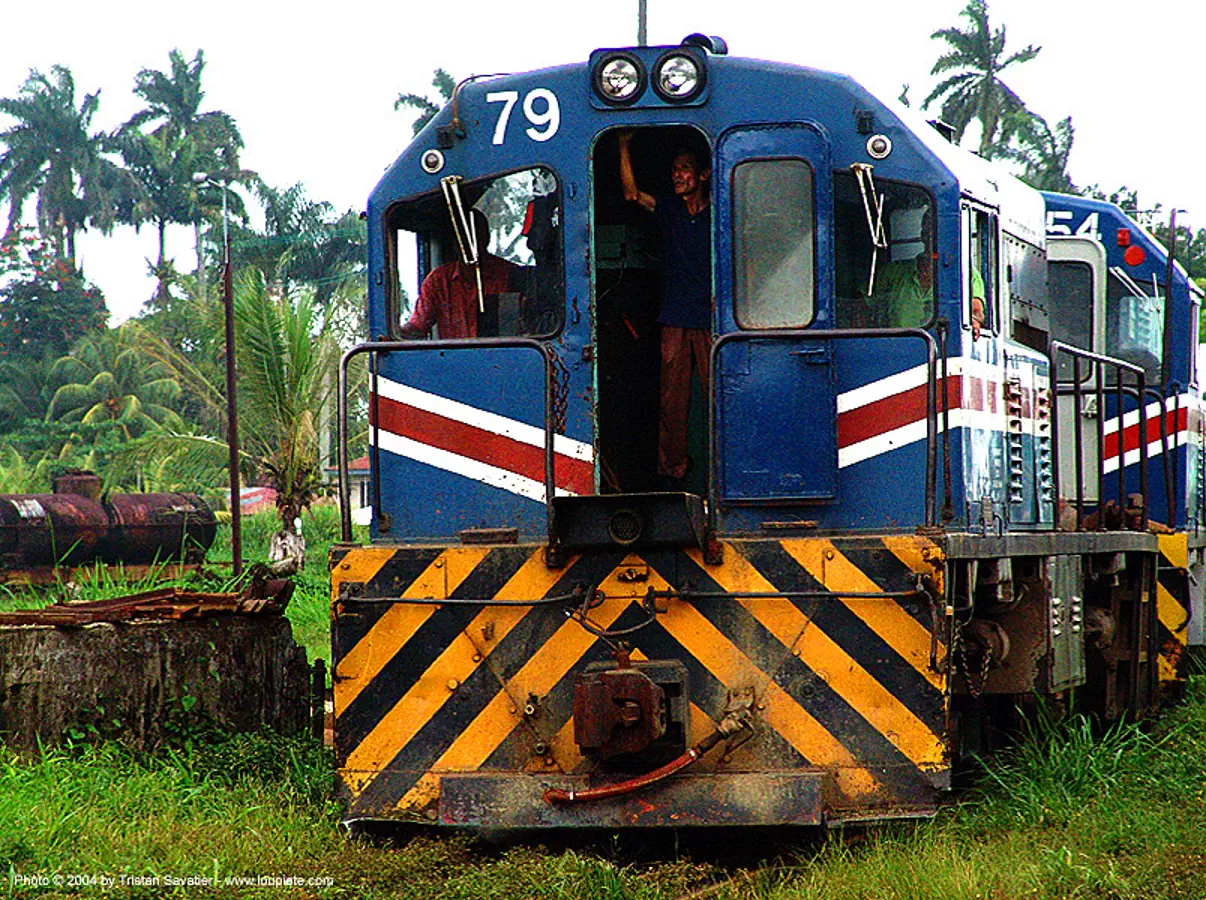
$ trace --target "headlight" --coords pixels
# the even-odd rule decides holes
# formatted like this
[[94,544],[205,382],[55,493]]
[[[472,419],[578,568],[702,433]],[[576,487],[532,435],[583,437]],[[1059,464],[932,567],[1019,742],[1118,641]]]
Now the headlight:
[[662,99],[673,102],[680,102],[692,99],[702,91],[705,81],[705,71],[703,65],[694,56],[677,51],[672,51],[658,60],[654,68],[653,85],[655,90]]
[[637,57],[626,54],[618,54],[604,58],[595,69],[594,84],[597,95],[607,103],[621,105],[633,102],[643,92],[645,77],[644,68]]

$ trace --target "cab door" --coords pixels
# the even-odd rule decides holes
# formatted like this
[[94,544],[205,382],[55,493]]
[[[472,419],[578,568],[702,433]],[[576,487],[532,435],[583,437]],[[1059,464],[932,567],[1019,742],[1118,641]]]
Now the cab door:
[[832,218],[829,142],[818,128],[807,124],[744,127],[725,133],[718,146],[717,209],[717,317],[720,334],[715,351],[716,468],[720,503],[732,504],[792,501],[822,501],[836,497],[838,468],[834,353],[830,341],[811,339],[798,333],[818,321],[819,299],[831,293],[829,268],[816,263],[833,257],[829,230],[816,227]]
[[[1081,237],[1058,237],[1048,236],[1048,287],[1050,298],[1050,332],[1053,339],[1094,353],[1105,354],[1105,327],[1106,259],[1104,248],[1098,241]],[[1086,503],[1095,503],[1099,500],[1097,472],[1100,458],[1096,385],[1093,365],[1085,360],[1080,365],[1080,400],[1077,404],[1072,356],[1060,353],[1055,371],[1059,444],[1059,493],[1061,497],[1076,498],[1076,450],[1078,429],[1080,434],[1082,473],[1081,491]]]

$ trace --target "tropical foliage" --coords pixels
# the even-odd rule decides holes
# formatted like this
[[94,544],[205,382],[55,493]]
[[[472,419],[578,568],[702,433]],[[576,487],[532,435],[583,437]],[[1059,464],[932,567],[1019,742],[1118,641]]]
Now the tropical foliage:
[[119,423],[124,437],[129,440],[160,427],[183,428],[183,423],[174,407],[180,397],[181,389],[172,372],[143,352],[136,326],[125,327],[86,337],[77,342],[72,351],[55,362],[50,373],[51,381],[58,384],[46,414],[48,420],[93,424],[106,421]]
[[[277,190],[241,166],[242,136],[233,116],[204,107],[204,54],[171,51],[166,68],[139,70],[132,88],[139,110],[110,134],[94,128],[100,92],[77,97],[73,75],[63,66],[32,72],[13,97],[0,100],[0,202],[6,206],[7,224],[0,245],[0,474],[8,491],[48,490],[53,476],[73,467],[100,470],[109,488],[192,489],[224,503],[227,498],[224,312],[213,262],[220,259],[224,201],[229,214],[238,274],[234,301],[243,482],[275,488],[284,531],[324,489],[323,434],[331,430],[332,393],[343,342],[357,336],[363,315],[365,225],[357,215],[308,196],[303,184]],[[107,330],[105,298],[78,271],[74,236],[81,228],[108,228],[154,226],[159,236],[157,259],[148,262],[160,284],[140,317],[118,328]],[[196,272],[185,271],[168,255],[166,232],[176,226],[192,226],[199,260]],[[263,205],[263,229],[247,226],[245,196]]]
[[[127,167],[142,188],[137,203],[128,218],[130,224],[154,223],[158,230],[158,258],[154,270],[160,285],[156,300],[163,302],[172,273],[166,258],[165,239],[168,224],[192,225],[199,259],[201,251],[201,223],[214,218],[222,208],[223,187],[205,178],[217,176],[228,182],[247,178],[238,165],[243,139],[233,118],[222,111],[200,112],[204,94],[200,83],[205,63],[201,50],[188,63],[178,49],[169,54],[170,71],[142,69],[136,77],[134,92],[147,105],[122,126],[114,140]],[[235,215],[242,215],[240,195],[227,193],[227,204],[233,199]]]
[[118,220],[119,210],[127,207],[135,184],[105,153],[108,143],[107,135],[89,130],[99,103],[100,91],[85,95],[77,109],[75,82],[69,69],[55,65],[49,75],[33,70],[15,98],[0,98],[0,111],[14,122],[0,134],[0,143],[6,148],[0,158],[0,193],[9,201],[7,235],[11,235],[21,222],[24,205],[29,196],[37,195],[37,223],[42,235],[52,242],[57,256],[75,265],[75,234],[90,223],[107,233]]
[[1009,114],[1002,131],[1013,140],[998,146],[994,155],[999,158],[1016,162],[1021,169],[1020,176],[1031,185],[1041,190],[1065,193],[1081,193],[1067,172],[1074,134],[1071,116],[1060,121],[1053,127],[1042,117],[1026,111]]
[[267,275],[276,288],[287,293],[299,285],[308,285],[313,288],[316,302],[324,306],[340,290],[355,286],[364,278],[367,238],[366,228],[356,212],[350,211],[338,216],[332,204],[308,198],[305,186],[299,183],[284,189],[275,188],[256,178],[251,186],[262,207],[264,226],[262,231],[237,225],[231,230],[235,264],[253,267]]
[[[324,306],[317,303],[314,288],[299,289],[288,294],[272,290],[263,273],[250,267],[242,272],[235,286],[234,309],[238,335],[237,356],[242,476],[274,489],[283,532],[287,530],[323,489],[325,460],[320,453],[320,431],[328,426],[341,349],[332,327],[351,294],[340,295]],[[212,479],[226,461],[227,448],[222,435],[176,423],[132,443],[125,456],[126,470],[170,468],[177,473],[191,473],[196,480]],[[225,399],[222,383],[224,369],[205,364],[161,335],[149,335],[146,351],[176,383],[182,384],[197,406],[194,420],[225,424]],[[198,319],[201,346],[219,345],[219,322]]]
[[80,338],[103,329],[109,313],[100,290],[87,283],[72,261],[58,253],[53,245],[29,233],[28,229],[14,227],[0,242],[0,360],[15,364],[14,374],[21,375],[21,367],[40,360],[47,355],[57,356],[63,354]]
[[394,104],[395,110],[407,108],[417,111],[418,115],[412,126],[413,132],[416,136],[452,97],[456,86],[456,80],[442,68],[437,68],[433,74],[432,86],[436,89],[438,100],[433,100],[424,95],[409,92],[400,93]]
[[993,31],[989,23],[987,0],[970,0],[960,15],[968,20],[968,28],[949,27],[934,32],[932,38],[946,43],[949,49],[933,64],[931,75],[950,74],[935,86],[922,104],[924,109],[941,99],[941,117],[955,129],[957,139],[961,141],[969,124],[976,119],[981,127],[979,153],[990,156],[1007,118],[1026,110],[1023,101],[1002,79],[1002,73],[1011,66],[1016,66],[1035,58],[1042,48],[1030,45],[1005,57],[1006,30],[1003,26]]

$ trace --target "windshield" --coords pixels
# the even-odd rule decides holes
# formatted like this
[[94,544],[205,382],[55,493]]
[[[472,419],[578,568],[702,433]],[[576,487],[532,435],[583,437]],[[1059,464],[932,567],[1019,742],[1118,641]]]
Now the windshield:
[[1106,316],[1106,354],[1142,366],[1149,386],[1159,384],[1162,380],[1165,309],[1164,286],[1153,282],[1142,283],[1134,281],[1121,268],[1113,267],[1107,283]]
[[[446,190],[394,206],[387,214],[387,234],[391,249],[391,281],[389,297],[394,328],[402,336],[452,339],[550,335],[560,328],[564,313],[560,190],[555,176],[547,168],[539,167],[496,177],[456,183],[456,203],[449,203]],[[464,246],[469,234],[477,237],[478,247]]]
[[[837,328],[922,327],[934,317],[933,221],[933,203],[929,193],[919,187],[876,178],[861,185],[853,172],[837,172],[834,176],[834,262]],[[873,184],[874,198],[867,185]]]

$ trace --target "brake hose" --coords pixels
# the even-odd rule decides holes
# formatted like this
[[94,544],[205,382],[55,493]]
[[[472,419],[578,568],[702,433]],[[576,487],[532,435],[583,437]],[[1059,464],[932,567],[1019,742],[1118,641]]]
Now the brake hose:
[[546,802],[568,804],[601,800],[625,795],[658,782],[680,771],[699,759],[725,738],[748,726],[744,719],[729,714],[721,723],[716,730],[674,760],[656,769],[625,781],[582,790],[551,788],[544,792],[543,798]]

